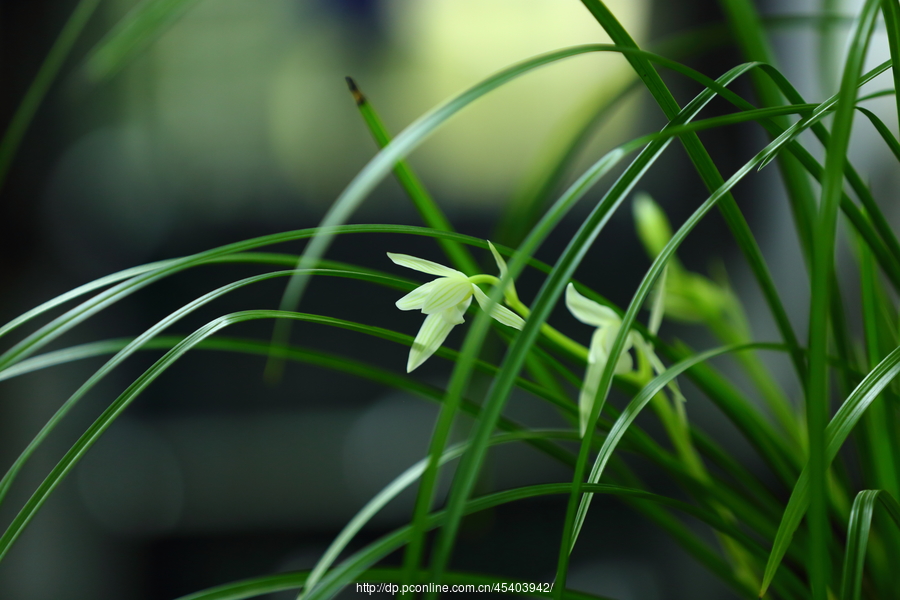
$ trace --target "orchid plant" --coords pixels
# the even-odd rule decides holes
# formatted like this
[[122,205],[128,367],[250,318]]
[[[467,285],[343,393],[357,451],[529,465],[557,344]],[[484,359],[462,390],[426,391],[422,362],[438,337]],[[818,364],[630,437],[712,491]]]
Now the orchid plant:
[[[5,342],[27,324],[43,322],[0,353],[0,380],[90,357],[111,357],[67,399],[8,467],[0,483],[0,502],[9,516],[0,539],[2,561],[50,497],[93,445],[145,389],[190,351],[211,348],[310,364],[408,392],[441,405],[428,451],[358,511],[309,570],[264,575],[199,591],[181,600],[239,599],[291,589],[305,600],[329,599],[358,582],[384,582],[434,598],[443,584],[503,586],[510,593],[563,599],[601,598],[571,587],[570,562],[588,523],[603,528],[610,516],[590,506],[595,495],[613,496],[668,535],[737,598],[790,600],[873,599],[896,597],[895,572],[900,564],[900,347],[900,242],[881,206],[893,195],[872,185],[849,148],[858,121],[871,128],[870,151],[895,167],[900,158],[895,118],[899,118],[900,4],[895,0],[862,0],[857,14],[837,15],[828,1],[819,14],[765,17],[750,0],[719,0],[723,23],[640,47],[603,0],[580,1],[613,43],[572,46],[527,59],[483,80],[421,117],[393,139],[358,86],[348,80],[361,117],[381,149],[345,189],[317,228],[276,233],[114,273],[55,297],[0,327]],[[633,81],[576,125],[566,145],[534,168],[538,181],[510,205],[490,243],[458,232],[404,158],[457,112],[519,76],[572,57],[594,53],[617,54],[632,67]],[[563,497],[540,515],[560,525],[540,549],[553,548],[542,585],[491,575],[493,563],[465,571],[454,555],[465,515],[555,495]],[[214,263],[254,264],[261,271],[192,299],[135,337],[46,350],[64,334],[134,293],[172,275]],[[785,199],[792,215],[800,286],[809,286],[803,338],[733,191],[762,168],[778,171]],[[778,336],[774,342],[758,342],[743,302],[724,277],[708,277],[678,261],[679,247],[711,210],[718,208],[753,277]],[[166,352],[108,404],[28,497],[9,491],[24,484],[19,473],[52,436],[82,397],[134,355],[150,348]],[[383,324],[360,323],[302,311],[306,290],[331,276],[405,292],[395,306],[426,316],[414,338]],[[619,210],[631,203],[638,236],[652,262],[625,307],[604,299],[604,284],[577,270]],[[270,339],[223,337],[226,327],[253,320],[313,323],[410,346],[406,368],[384,369],[368,359],[297,346],[283,328]],[[839,85],[819,98],[805,99],[779,67],[769,39],[777,27],[809,30],[827,39],[847,33],[846,54],[835,65],[821,57],[807,71],[841,72]],[[437,277],[419,286],[389,272],[328,261],[326,254],[334,237],[358,233],[431,236],[450,266],[404,254],[388,253],[393,264]],[[682,145],[707,192],[694,199],[692,214],[674,229],[661,208],[638,190],[674,141]],[[110,75],[183,8],[184,1],[146,0],[90,54]],[[82,0],[0,143],[0,184],[33,114],[97,2]],[[594,157],[586,143],[631,89],[641,88],[658,104],[665,124]],[[566,469],[561,480],[493,489],[484,468],[492,447],[525,443]],[[177,335],[161,335],[210,302],[239,289],[281,276],[289,281],[280,308],[249,306]],[[346,224],[365,197],[393,171],[426,226]],[[725,176],[697,133],[744,123],[761,129],[754,155]],[[364,544],[355,539],[381,509],[412,486],[416,503],[406,525]],[[516,390],[552,407],[565,427],[513,420],[506,410]],[[725,73],[702,73],[684,64],[688,58],[728,44],[744,58]],[[544,245],[579,202],[590,205],[564,250],[554,256]],[[423,383],[412,372],[435,354],[453,361],[445,388]],[[711,347],[697,350],[675,336],[668,322],[710,331]],[[685,103],[678,103],[660,73],[662,67],[700,90]],[[525,271],[543,279],[529,306],[519,298],[514,284]],[[562,305],[591,332],[581,326],[569,336],[547,322]],[[477,305],[459,351],[444,347],[452,329],[463,322],[475,298]],[[293,239],[309,241],[299,257],[257,251]],[[471,249],[489,249],[500,275],[481,274]],[[765,351],[790,368],[792,381],[774,373],[758,355]],[[473,419],[463,441],[451,445],[451,430],[462,417]],[[726,427],[709,428],[692,416],[715,410]],[[885,56],[871,62],[877,30],[887,37]],[[648,480],[624,452],[655,468]],[[509,544],[510,551],[537,557],[539,548]],[[503,352],[483,352],[489,335]],[[839,261],[840,239],[854,250]],[[445,500],[439,495],[441,477],[450,482]],[[720,102],[715,115],[704,112],[713,100]],[[877,508],[892,519],[872,521]],[[62,315],[51,311],[74,302]]]

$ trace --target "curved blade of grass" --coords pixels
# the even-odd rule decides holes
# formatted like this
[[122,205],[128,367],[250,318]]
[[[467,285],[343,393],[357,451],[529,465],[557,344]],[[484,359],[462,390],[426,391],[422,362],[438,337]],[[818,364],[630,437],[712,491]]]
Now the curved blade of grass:
[[[867,0],[853,33],[842,77],[837,108],[835,112],[831,138],[827,147],[819,213],[814,230],[809,335],[809,380],[806,405],[809,446],[810,506],[809,510],[810,548],[809,568],[813,598],[824,600],[830,580],[830,566],[827,549],[831,534],[827,512],[827,499],[826,474],[827,470],[825,430],[829,411],[828,400],[828,372],[827,359],[829,294],[833,269],[837,216],[842,190],[846,157],[849,145],[858,80],[861,74],[879,5],[878,0]],[[761,592],[766,590],[766,582],[772,573],[768,565]]]
[[900,161],[900,143],[890,130],[879,117],[864,107],[857,106],[856,109],[866,116],[880,135],[897,160]]
[[[840,206],[847,216],[872,247],[895,287],[900,290],[896,262],[900,260],[900,244],[890,225],[875,201],[873,196],[848,159],[843,166],[848,182],[867,210],[871,225],[844,193],[841,195]],[[826,111],[832,110],[840,95],[836,94],[820,105],[807,119],[803,119],[778,133],[779,137],[795,138],[800,131],[810,128],[823,145],[828,146],[830,142],[830,136],[820,121]],[[791,143],[787,148],[800,160],[802,165],[817,179],[821,181],[824,170],[806,151]],[[769,69],[770,75],[777,86],[793,103],[802,103],[803,99],[800,95],[782,75],[773,69]],[[869,81],[890,67],[892,61],[887,61],[862,76],[857,83],[857,87]],[[887,261],[880,256],[883,252],[877,240],[873,240],[869,231],[872,227],[893,257],[893,261]],[[761,169],[779,154],[780,147],[774,147],[759,168]],[[810,212],[804,209],[803,214],[796,218],[803,218],[812,223],[814,211]],[[773,127],[769,132],[776,133]]]
[[[398,160],[394,168],[394,174],[412,201],[426,225],[437,230],[450,232],[455,231],[446,216],[409,165],[405,160]],[[382,149],[390,143],[391,137],[379,116],[370,102],[363,94],[353,79],[345,77],[361,116],[377,144]],[[451,240],[439,239],[439,243],[447,256],[458,270],[471,275],[478,273],[480,269],[466,248]]]
[[[760,514],[753,509],[741,508],[744,496],[736,488],[737,496],[725,490],[731,485],[720,482],[710,484],[694,482],[678,461],[670,458],[648,435],[635,426],[627,430],[631,437],[630,449],[647,457],[668,470],[695,496],[703,497],[712,494],[719,501],[736,508],[742,519],[770,539],[775,535],[775,521],[781,513],[773,509]],[[314,365],[342,372],[405,391],[438,403],[443,402],[443,391],[433,386],[341,356],[335,356],[321,351],[292,346],[277,350],[282,358]],[[77,360],[115,353],[130,344],[134,339],[120,339],[86,344],[48,353],[22,362],[3,373],[2,379]],[[339,327],[405,344],[411,345],[413,337],[377,328],[321,316],[298,313],[298,318],[313,323]],[[216,337],[205,340],[194,348],[201,350],[219,350],[266,356],[269,346],[263,341]],[[700,444],[705,454],[718,463],[726,465],[726,470],[751,489],[754,497],[759,497],[764,501],[769,497],[766,489],[753,486],[754,477],[733,461],[711,441]],[[519,378],[516,385],[524,390],[557,406],[574,426],[577,421],[577,407],[567,398],[557,398],[551,391]],[[140,350],[170,349],[182,341],[184,337],[158,336],[143,344]],[[552,445],[542,444],[539,440],[531,443],[537,448],[570,466],[574,464],[574,456]],[[465,398],[460,409],[468,415],[477,417],[480,408]],[[481,371],[493,375],[499,369],[480,360],[475,366]],[[501,430],[514,431],[519,426],[501,417],[498,426]],[[458,355],[454,351],[441,348],[437,354],[452,360]],[[608,432],[612,424],[603,422],[601,431]],[[612,414],[617,418],[618,412],[613,409]],[[576,380],[576,386],[580,388],[580,380]],[[693,435],[703,435],[694,430]]]
[[[401,160],[396,163],[394,171],[396,177],[412,201],[426,225],[441,231],[454,231],[448,219],[406,161]],[[391,137],[371,103],[363,94],[353,79],[345,77],[360,114],[379,147],[383,148],[390,143]],[[458,270],[473,275],[482,271],[466,248],[451,240],[439,239],[440,244],[446,255]],[[549,387],[558,387],[557,382],[549,376],[536,359],[530,358],[530,369],[537,379]]]
[[[732,196],[727,193],[719,208],[730,230],[756,278],[768,306],[783,338],[790,347],[800,348],[765,261],[750,229]],[[679,112],[679,105],[649,60],[642,55],[629,53],[625,56],[669,120],[673,119]],[[689,134],[680,139],[702,180],[710,192],[720,187],[724,181],[696,134]],[[616,44],[635,49],[639,47],[605,5],[600,0],[582,0],[582,2]],[[792,353],[795,368],[802,379],[805,367],[800,360],[799,351]]]
[[[0,538],[0,561],[5,556],[9,549],[52,492],[99,437],[143,390],[188,351],[224,328],[237,323],[253,320],[283,318],[306,321],[335,322],[332,318],[269,310],[250,310],[225,315],[208,323],[180,342],[157,361],[136,380],[100,415],[62,458],[29,499]],[[379,328],[357,326],[369,330],[375,330]],[[133,341],[130,347],[136,346]]]
[[[900,347],[892,352],[871,371],[844,402],[825,430],[825,467],[833,461],[842,445],[866,410],[884,389],[900,372]],[[810,485],[809,464],[807,463],[794,488],[782,518],[778,533],[769,558],[764,579],[764,585],[768,583],[772,578],[790,541],[810,503]]]
[[861,598],[863,574],[863,570],[869,534],[876,501],[880,500],[882,504],[896,524],[900,527],[900,503],[890,494],[883,490],[863,490],[857,494],[852,507],[848,526],[845,559],[843,567],[843,573],[841,595],[841,600],[857,600]]
[[[642,83],[640,79],[635,78],[595,110],[588,118],[581,121],[567,133],[567,139],[558,145],[562,150],[556,149],[552,159],[544,158],[537,161],[534,170],[544,171],[523,187],[517,198],[513,200],[494,236],[508,244],[518,244],[543,213],[567,171],[585,145],[621,100],[640,88]],[[723,24],[714,23],[682,31],[652,42],[648,48],[650,52],[678,60],[698,55],[732,40]],[[850,19],[839,17],[822,17],[818,15],[780,15],[763,19],[764,23],[773,27],[817,26],[823,21],[836,23]],[[604,91],[603,98],[607,98],[609,93]]]
[[[720,4],[729,22],[729,29],[734,33],[737,44],[746,60],[752,60],[775,65],[774,55],[757,9],[751,0],[720,0]],[[795,156],[779,155],[778,162],[784,181],[793,216],[794,223],[805,259],[809,262],[811,255],[811,218],[815,211],[815,203],[813,191]],[[784,91],[771,80],[755,73],[752,77],[754,89],[762,104],[766,106],[773,106],[781,104]],[[774,123],[782,130],[788,126],[786,120],[782,119]],[[823,18],[816,26],[823,27],[829,25],[830,21]]]
[[[625,337],[630,329],[638,311],[645,301],[667,261],[686,235],[707,212],[739,181],[749,172],[756,167],[766,155],[767,150],[776,144],[785,142],[777,139],[760,152],[733,175],[704,202],[676,233],[656,259],[642,282],[622,320],[622,326],[610,352],[607,366],[614,365],[624,346]],[[567,517],[567,523],[564,535],[558,577],[563,577],[568,563],[569,550],[572,546],[571,537],[580,525],[575,517],[586,514],[586,509],[576,510],[573,502],[570,506],[571,515]],[[590,424],[597,418],[604,399],[608,392],[613,369],[607,367],[601,380],[597,398],[589,422]],[[587,460],[587,449],[583,441],[578,461]],[[585,496],[583,502],[589,502],[589,496]],[[576,484],[573,488],[573,498],[577,489]]]
[[[587,249],[607,222],[610,215],[668,143],[664,141],[650,143],[593,210],[559,260],[539,293],[528,321],[507,354],[500,376],[494,383],[485,404],[484,418],[479,422],[471,448],[464,456],[455,476],[448,505],[449,517],[448,522],[439,534],[433,560],[436,582],[449,559],[462,513],[462,508],[472,489],[483,459],[484,444],[492,422],[499,416],[509,392],[513,377],[521,367],[540,326],[545,321]],[[519,250],[522,257],[529,257],[555,223],[559,211],[564,209],[571,196],[567,191],[532,232]],[[669,125],[677,126],[693,117],[714,95],[713,90],[706,88]],[[478,329],[487,325],[476,320],[466,339],[463,350],[474,353],[479,343],[478,335],[483,335]],[[741,65],[722,76],[716,86],[720,87],[756,65]],[[464,382],[466,365],[461,361],[454,372],[449,393],[454,393],[454,381]],[[509,268],[513,278],[517,275],[521,266],[515,258]],[[649,54],[633,49],[621,52],[650,58]],[[578,190],[581,180],[569,190]]]
[[144,0],[134,8],[95,46],[86,59],[83,70],[89,80],[96,83],[111,79],[137,56],[142,51],[165,32],[170,27],[188,12],[199,0]]
[[[868,411],[858,441],[859,447],[866,456],[864,460],[866,481],[872,481],[877,489],[883,489],[894,495],[900,494],[900,482],[897,477],[896,453],[892,441],[890,409],[886,404],[887,398],[883,397],[873,402]],[[897,329],[882,319],[879,302],[885,293],[878,280],[871,252],[865,244],[857,243],[857,260],[859,268],[863,324],[868,368],[874,368],[884,356],[881,350],[885,346],[897,347],[897,340],[890,334]]]
[[[425,471],[428,463],[428,457],[419,461],[398,476],[370,500],[366,504],[345,526],[323,554],[312,570],[304,586],[304,591],[298,595],[298,600],[302,599],[313,590],[321,578],[356,535],[383,507],[418,480]],[[532,438],[543,439],[553,438],[574,440],[578,438],[574,431],[557,432],[549,431],[522,431],[492,436],[489,445],[493,446]],[[468,444],[463,442],[447,448],[439,460],[439,467],[460,456]]]
[[[882,0],[880,8],[883,16],[888,39],[888,43],[892,64],[896,65],[900,64],[900,6],[895,2],[888,0]],[[892,73],[895,89],[900,90],[900,73],[897,68],[893,68]],[[900,99],[896,99],[895,103],[898,114],[898,118],[900,118]]]
[[[853,225],[870,246],[895,288],[900,290],[900,246],[892,230],[862,180],[848,160],[844,168],[849,184],[868,210],[871,222],[845,194],[841,196],[840,207]],[[826,147],[830,137],[819,119],[836,105],[839,96],[835,95],[825,101],[806,119],[802,119],[785,130],[774,124],[761,123],[778,140],[795,139],[800,132],[809,128]],[[784,147],[799,160],[801,164],[813,177],[821,182],[825,170],[804,147],[792,141]],[[803,98],[777,70],[764,66],[760,68],[768,73],[781,91],[794,103],[804,103]],[[861,86],[890,68],[890,61],[886,61],[861,77],[857,85]],[[796,218],[806,227],[806,221],[812,222],[814,211],[807,212],[805,204],[799,203],[794,211],[802,212]],[[782,145],[772,145],[763,165],[777,156]],[[738,107],[744,107],[745,102],[737,98],[726,97]],[[807,240],[802,247],[809,253]]]
[[[537,56],[509,67],[485,79],[430,111],[418,119],[397,136],[371,160],[353,179],[331,206],[320,224],[321,233],[313,238],[306,248],[297,265],[298,269],[312,268],[330,246],[333,237],[325,232],[327,228],[343,224],[380,181],[393,169],[398,161],[404,158],[440,126],[463,108],[491,91],[527,72],[565,58],[591,52],[614,52],[618,50],[614,45],[587,45],[568,48]],[[279,308],[283,311],[296,310],[309,280],[301,275],[290,280],[283,295]],[[278,321],[273,332],[273,345],[284,345],[290,335],[290,323]],[[280,364],[276,361],[270,360],[267,365],[265,377],[272,382],[280,378]]]
[[[848,161],[845,166],[845,171],[851,187],[866,207],[872,220],[872,225],[846,195],[842,195],[841,208],[860,233],[872,247],[881,265],[890,277],[894,287],[900,291],[900,244],[871,194],[859,175]],[[799,198],[793,206],[801,227],[812,220],[814,210],[811,195],[808,202],[801,197],[808,192],[808,184],[788,181],[788,186]],[[771,80],[779,91],[795,104],[804,104],[804,100],[783,75],[771,66],[763,64],[760,68]],[[786,147],[800,162],[803,167],[816,178],[821,180],[823,169],[803,147],[792,143]],[[807,122],[802,120],[793,126],[797,131],[809,127],[823,144],[828,144],[829,135],[816,117]],[[749,103],[727,90],[720,90],[720,94],[730,102],[745,110],[754,108]],[[862,76],[858,85],[864,84],[889,68],[889,60]],[[785,131],[775,122],[760,121],[762,125],[776,137]],[[832,109],[837,100],[836,94],[821,105],[819,110],[823,111]],[[800,227],[801,247],[808,253],[808,235]],[[784,163],[786,177],[794,178],[792,164]],[[773,145],[764,163],[776,156],[779,145]],[[791,138],[796,137],[795,133],[785,135]]]
[[[449,433],[450,426],[452,425],[452,416],[448,416],[445,420],[440,421],[436,429],[437,432],[441,433],[441,437],[433,438],[435,441],[436,447],[442,447],[441,442]],[[415,541],[421,539],[421,536],[417,536],[414,531],[413,542],[409,546],[407,550],[407,555],[414,557],[420,552],[420,542],[418,543]],[[419,507],[416,513],[419,517],[421,519],[426,510],[426,507],[430,507],[430,500],[423,499],[420,504],[416,505]],[[672,135],[676,135],[680,133],[680,127],[676,125],[663,131],[666,135],[664,139],[669,139]],[[655,135],[633,141],[628,146],[642,144],[646,141],[653,141],[661,138],[660,136]],[[430,478],[423,478],[424,485],[419,489],[433,489],[434,481],[433,476]],[[742,69],[752,68],[752,64],[747,66],[739,67],[734,73],[730,73],[725,77],[726,81],[730,77],[736,77],[738,72],[742,72]],[[583,193],[584,187],[579,180],[573,188],[574,191],[578,191],[578,193]],[[451,404],[448,403],[444,405],[444,410],[452,415],[453,408]],[[411,563],[408,563],[408,567],[412,572],[418,566],[411,558]],[[567,203],[573,199],[564,195],[560,202],[560,206],[564,201]],[[453,379],[448,394],[454,393]],[[738,119],[743,117],[728,116],[727,119]],[[456,384],[460,386],[459,390],[465,384]],[[594,174],[589,172],[590,177],[594,177]],[[472,347],[477,347],[478,342],[476,342]],[[420,498],[428,498],[427,494],[426,496],[420,496]],[[552,223],[552,221],[548,219],[547,223]],[[784,110],[782,109],[774,109],[777,111]],[[467,338],[467,344],[469,338]]]
[[[462,473],[466,472],[465,465],[466,467],[465,457],[464,460],[460,468],[457,472],[457,477],[459,477],[461,473]],[[528,335],[528,324],[526,324],[526,327],[519,339],[520,341]],[[493,400],[495,400],[499,402],[499,406],[503,407],[502,406],[502,398],[498,399],[499,395],[497,396],[493,396]],[[451,526],[448,526],[441,532],[441,536],[444,536],[446,531]],[[451,507],[454,500],[454,496],[452,494],[456,492],[454,491],[455,492],[451,492]],[[451,525],[457,522],[456,518],[451,518],[451,522],[450,520]],[[639,51],[635,51],[634,54],[641,54],[639,55],[648,56],[644,53],[640,53]],[[544,291],[542,291],[542,295],[545,292],[548,286],[545,283]],[[500,382],[499,380],[495,384],[495,388],[499,386]],[[516,346],[514,343],[513,349],[511,353],[515,351],[516,350]],[[450,534],[447,534],[445,538],[446,539],[452,537]],[[440,559],[444,559],[443,555],[437,555]],[[559,290],[562,288],[558,288],[556,292],[558,298]],[[530,322],[534,320],[534,316],[528,320]],[[471,333],[470,331],[470,335],[472,335],[475,330],[474,327]],[[751,66],[746,66],[746,68],[753,68],[751,67],[755,65],[749,65]],[[474,445],[473,446],[473,452],[476,447],[478,446]],[[483,430],[480,429],[479,432],[483,434]],[[468,480],[467,485],[470,485],[470,480]],[[446,545],[452,545],[452,541],[450,543]],[[599,220],[602,222],[602,216]],[[509,361],[509,355],[506,360]],[[441,540],[441,538],[439,538],[439,543]],[[628,53],[632,53],[630,50]],[[539,305],[540,301],[539,299],[538,303]],[[479,425],[480,428],[483,425]],[[624,178],[626,176],[623,176],[623,180]],[[573,246],[570,246],[570,250],[571,248]],[[436,573],[437,571],[439,569],[436,569]],[[532,314],[536,314],[536,312]],[[477,324],[476,322],[476,326],[477,328]],[[517,367],[520,365],[516,365]],[[645,164],[644,167],[646,166]],[[582,232],[583,234],[583,229]],[[564,286],[564,281],[563,284]]]
[[[322,578],[318,587],[307,596],[307,600],[318,600],[332,597],[344,586],[353,581],[367,568],[388,554],[406,543],[410,535],[410,526],[405,526],[375,541],[348,558]],[[667,497],[636,489],[604,484],[591,485],[585,484],[585,490],[594,493],[608,494],[631,499],[637,499],[664,506],[672,507],[705,523],[730,536],[734,536],[752,547],[757,545],[737,529],[723,521],[714,513]],[[469,500],[465,507],[465,515],[519,500],[549,495],[570,493],[571,483],[555,483],[538,485],[499,492]],[[432,529],[441,525],[447,519],[447,511],[430,514],[426,522],[427,529]],[[554,595],[558,590],[554,584]]]
[[[725,346],[696,354],[677,363],[660,374],[646,385],[630,402],[615,422],[598,453],[588,480],[593,484],[600,480],[604,469],[622,437],[642,410],[656,394],[663,390],[675,378],[689,369],[714,357],[729,353],[758,349],[771,349],[774,345],[762,343],[750,343]],[[588,496],[579,506],[575,521],[575,530],[572,535],[572,548],[583,524],[589,504]]]
[[107,408],[103,412],[79,438],[52,470],[14,518],[0,539],[0,561],[6,555],[10,548],[52,492],[102,434],[140,393],[190,349],[200,342],[224,328],[237,323],[260,319],[286,318],[297,319],[297,314],[268,310],[258,310],[234,313],[217,318],[198,329],[158,360],[137,379]]
[[[154,282],[189,268],[205,264],[230,260],[227,256],[267,246],[311,237],[321,230],[312,228],[262,236],[226,245],[185,257],[163,261],[126,270],[88,283],[47,302],[15,319],[0,329],[0,336],[36,316],[79,296],[117,282],[116,286],[106,290],[65,313],[31,334],[0,356],[0,371],[28,356],[99,311],[106,307]],[[344,225],[327,230],[332,235],[359,233],[398,233],[450,239],[487,249],[487,244],[483,240],[460,234],[437,231],[421,227],[397,225]],[[529,263],[541,267],[539,261],[530,260]]]
[[105,276],[101,278],[75,288],[36,307],[9,321],[0,328],[0,338],[14,329],[34,318],[52,309],[78,297],[120,281],[157,269],[172,262],[170,261],[160,261],[131,268]]
[[[228,284],[199,297],[163,318],[129,343],[118,352],[79,387],[62,405],[46,423],[10,467],[0,481],[0,504],[4,500],[11,484],[23,466],[40,445],[85,394],[92,389],[119,365],[136,352],[150,340],[186,316],[205,305],[231,292],[249,285],[275,278],[293,275],[293,271],[278,271],[250,277]],[[339,275],[373,281],[387,278],[362,273],[316,270],[317,274]]]
[[80,0],[55,41],[16,110],[0,142],[0,189],[2,187],[19,146],[34,116],[68,56],[74,44],[99,3],[99,0]]
[[[308,238],[315,234],[316,228],[288,232],[255,238],[203,252],[197,255],[155,262],[121,271],[82,285],[46,302],[14,319],[0,327],[0,337],[39,315],[78,297],[126,279],[165,267],[176,266],[174,271],[166,272],[164,276],[196,265],[224,262],[258,262],[257,258],[264,262],[286,266],[295,266],[298,258],[294,255],[278,255],[282,258],[272,261],[265,257],[272,257],[272,253],[257,253],[256,257],[248,250],[289,241]],[[484,240],[461,234],[436,231],[432,229],[414,226],[366,224],[364,225],[348,225],[334,229],[334,234],[373,233],[389,233],[406,234],[446,239],[487,249],[487,244]],[[546,272],[550,271],[550,266],[531,258],[528,264]],[[285,256],[293,256],[293,262],[286,264],[282,261]],[[512,252],[501,246],[497,246],[500,251],[510,256]],[[353,267],[358,270],[364,270],[359,267]],[[336,264],[333,260],[328,264]]]

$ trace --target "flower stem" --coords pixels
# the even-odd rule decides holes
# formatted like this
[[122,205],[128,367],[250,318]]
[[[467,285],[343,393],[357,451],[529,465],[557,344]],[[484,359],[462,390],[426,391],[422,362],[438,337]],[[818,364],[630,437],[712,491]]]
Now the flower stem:
[[[559,347],[580,360],[587,361],[588,355],[588,349],[544,322],[541,327],[541,332]],[[506,304],[523,318],[527,320],[531,313],[530,309],[518,299],[517,295],[510,285],[504,292],[504,300]],[[482,283],[499,286],[501,282],[496,276],[480,274],[468,278],[471,283],[477,284]]]

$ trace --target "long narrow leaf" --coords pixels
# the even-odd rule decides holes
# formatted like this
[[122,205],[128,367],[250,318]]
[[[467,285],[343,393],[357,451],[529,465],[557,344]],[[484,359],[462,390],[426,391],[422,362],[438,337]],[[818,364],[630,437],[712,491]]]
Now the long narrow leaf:
[[19,146],[38,109],[67,58],[73,46],[98,5],[100,0],[80,0],[50,50],[33,81],[23,97],[13,116],[11,121],[0,142],[0,187],[2,187]]
[[859,600],[861,596],[864,565],[869,534],[876,501],[880,500],[896,525],[900,528],[900,504],[888,493],[882,490],[863,490],[857,494],[853,504],[848,526],[846,548],[842,582],[841,595],[841,600]]

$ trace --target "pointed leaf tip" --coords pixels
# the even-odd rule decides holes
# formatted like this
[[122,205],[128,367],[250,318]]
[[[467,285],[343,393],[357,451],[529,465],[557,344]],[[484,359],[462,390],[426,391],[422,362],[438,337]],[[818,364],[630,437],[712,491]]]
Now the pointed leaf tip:
[[359,89],[354,80],[350,76],[346,76],[345,80],[357,106],[363,105],[366,101],[364,96]]

